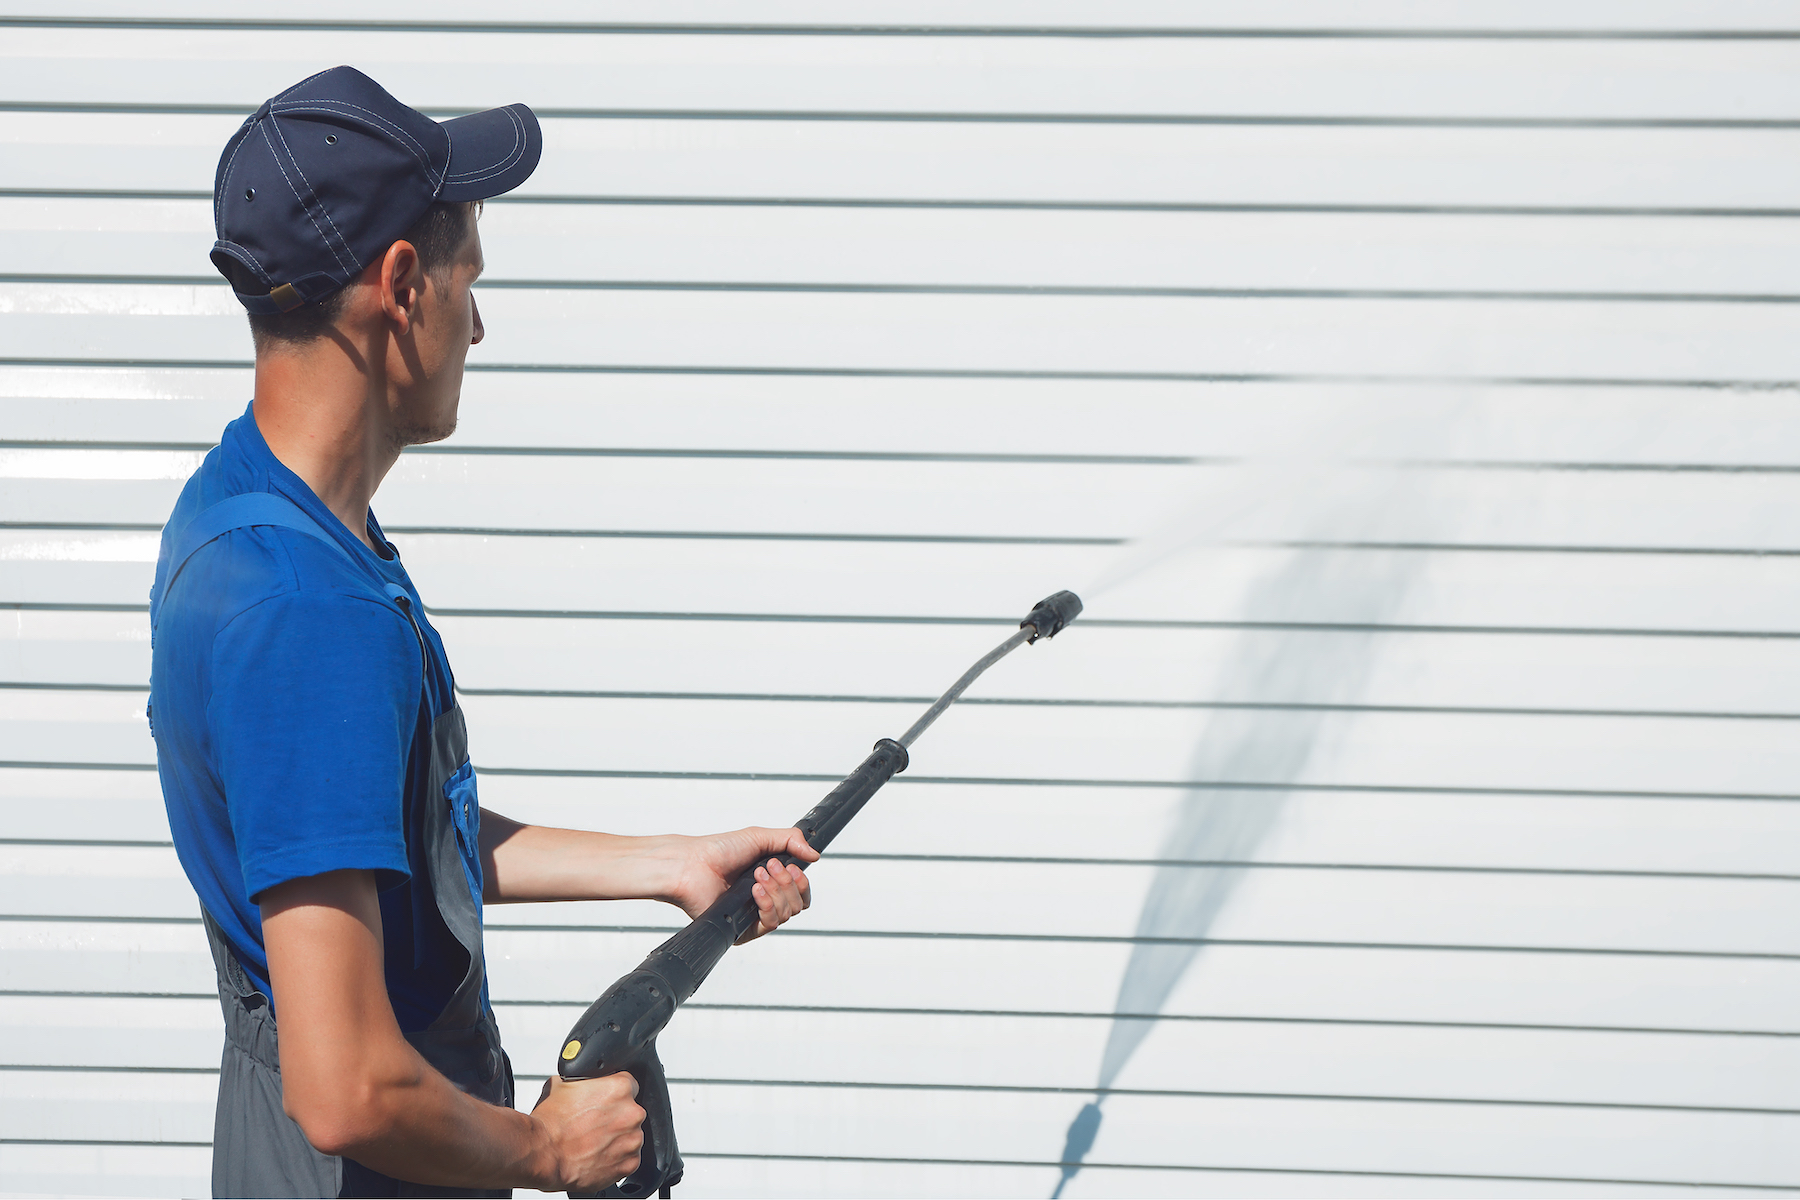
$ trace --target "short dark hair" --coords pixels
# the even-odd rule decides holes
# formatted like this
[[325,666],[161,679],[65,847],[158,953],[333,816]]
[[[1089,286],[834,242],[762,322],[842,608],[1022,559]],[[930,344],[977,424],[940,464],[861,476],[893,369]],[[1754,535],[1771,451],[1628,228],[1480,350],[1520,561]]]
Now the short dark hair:
[[[399,238],[413,244],[423,270],[437,281],[454,262],[457,253],[466,241],[481,201],[453,203],[436,202]],[[274,343],[297,345],[318,340],[343,312],[348,287],[283,314],[247,314],[255,346],[260,351]],[[233,277],[232,286],[241,293],[262,290],[245,272],[244,278]]]

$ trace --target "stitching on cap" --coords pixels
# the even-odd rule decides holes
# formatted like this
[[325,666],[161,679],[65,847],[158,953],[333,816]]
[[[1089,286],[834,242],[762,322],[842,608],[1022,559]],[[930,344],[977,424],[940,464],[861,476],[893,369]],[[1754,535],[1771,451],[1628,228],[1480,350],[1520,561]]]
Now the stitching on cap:
[[514,126],[515,138],[515,145],[505,158],[496,164],[481,170],[447,177],[446,182],[454,181],[462,183],[474,182],[502,172],[522,157],[526,143],[523,123],[509,106],[500,110],[505,113]]
[[445,135],[447,144],[446,165],[446,178],[440,178],[434,181],[433,198],[434,203],[437,202],[443,188],[448,181],[447,176],[449,164],[454,161],[455,153],[455,140],[447,125],[441,125]]
[[234,242],[229,242],[224,239],[220,239],[215,242],[214,252],[223,252],[235,261],[251,270],[259,280],[273,288],[274,282],[267,272],[248,250]]
[[[341,246],[350,259],[352,274],[361,268],[353,249],[348,245],[347,241],[336,226],[328,210],[309,181],[288,147],[282,130],[276,124],[276,134],[282,141],[283,148],[288,151],[289,157],[308,192],[313,198],[314,202]],[[340,266],[344,260],[339,258]]]
[[282,104],[279,109],[284,113],[307,111],[332,111],[333,107],[353,109],[367,115],[370,119],[386,128],[396,136],[410,143],[412,152],[418,157],[428,156],[428,152],[403,128],[374,111],[347,101],[325,98],[316,98]]
[[266,126],[271,123],[265,121],[262,130],[265,141],[269,146],[278,168],[294,193],[296,198],[302,205],[303,211],[328,249],[338,261],[340,268],[344,265],[336,250],[331,245],[330,239],[319,225],[298,189],[294,185],[281,161],[281,155],[269,138]]
[[[221,183],[228,185],[229,177],[236,158],[254,130],[253,120],[247,118],[245,124],[241,129],[244,135],[233,149],[221,175]],[[215,231],[220,223],[222,189],[216,189],[214,199]]]
[[[332,106],[351,109],[366,114],[370,119],[386,128],[397,138],[409,143],[409,148],[420,161],[427,171],[435,176],[429,160],[429,152],[403,128],[374,111],[347,101],[331,99],[316,99],[282,104],[281,111],[285,113],[309,111],[332,111]],[[316,108],[310,106],[326,106]]]
[[499,163],[475,172],[446,176],[446,182],[467,183],[475,182],[504,172],[522,157],[527,140],[524,136],[524,123],[511,108],[499,110],[505,113],[513,124],[515,135],[515,145],[506,157]]
[[318,78],[338,68],[334,67],[322,70],[307,77],[280,93],[268,103],[272,104]]

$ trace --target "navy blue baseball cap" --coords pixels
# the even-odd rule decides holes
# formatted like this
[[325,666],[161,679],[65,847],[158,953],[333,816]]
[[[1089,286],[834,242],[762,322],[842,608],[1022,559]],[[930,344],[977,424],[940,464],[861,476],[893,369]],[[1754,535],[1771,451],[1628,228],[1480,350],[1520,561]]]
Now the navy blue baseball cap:
[[214,193],[216,241],[210,257],[252,315],[286,312],[339,291],[438,202],[465,202],[497,196],[524,183],[540,161],[541,127],[531,109],[520,103],[438,122],[399,102],[366,75],[348,66],[338,66],[307,78],[261,105],[227,143],[217,170]]

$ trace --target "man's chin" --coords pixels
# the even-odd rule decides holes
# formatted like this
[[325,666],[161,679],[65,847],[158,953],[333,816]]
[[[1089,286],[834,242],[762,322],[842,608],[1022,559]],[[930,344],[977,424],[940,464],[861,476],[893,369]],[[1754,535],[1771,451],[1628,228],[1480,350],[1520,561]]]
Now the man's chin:
[[431,426],[414,426],[398,429],[395,436],[398,444],[402,447],[435,443],[449,438],[457,429],[457,422],[453,416],[447,425]]
[[420,413],[397,412],[396,417],[411,417],[411,421],[397,420],[394,435],[396,444],[401,447],[433,443],[448,439],[455,431],[458,424],[460,394],[458,392],[447,405],[439,406],[441,411]]

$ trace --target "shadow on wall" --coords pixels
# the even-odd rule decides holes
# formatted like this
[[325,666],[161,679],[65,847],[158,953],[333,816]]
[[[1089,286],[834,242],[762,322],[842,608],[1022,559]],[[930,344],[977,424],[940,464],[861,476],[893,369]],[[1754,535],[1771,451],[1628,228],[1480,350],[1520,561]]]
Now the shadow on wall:
[[[1238,862],[1252,859],[1280,818],[1289,795],[1278,787],[1298,781],[1323,742],[1332,713],[1310,710],[1277,712],[1221,710],[1207,723],[1191,761],[1188,779],[1205,784],[1183,794],[1158,857],[1166,862]],[[1122,977],[1095,1087],[1096,1100],[1083,1106],[1067,1129],[1056,1198],[1078,1173],[1098,1134],[1107,1093],[1148,1034],[1245,872],[1229,868],[1168,865],[1157,868],[1136,927],[1137,942]],[[1244,600],[1245,615],[1257,620],[1317,620],[1327,612],[1333,622],[1383,624],[1396,619],[1424,562],[1422,553],[1333,549],[1299,549],[1252,587]],[[1369,632],[1296,637],[1246,631],[1219,675],[1215,693],[1220,700],[1346,704],[1363,695],[1381,651],[1381,635]],[[1307,541],[1377,536],[1393,517],[1444,510],[1426,505],[1427,478],[1411,471],[1387,474],[1387,486],[1347,504],[1331,504],[1329,520],[1309,519]],[[1256,790],[1219,789],[1217,782],[1258,782]]]

